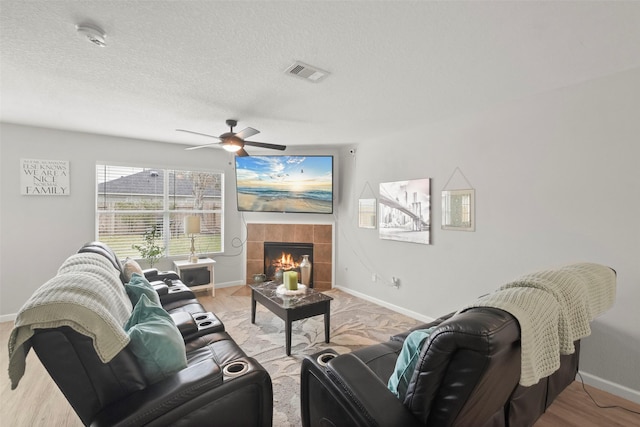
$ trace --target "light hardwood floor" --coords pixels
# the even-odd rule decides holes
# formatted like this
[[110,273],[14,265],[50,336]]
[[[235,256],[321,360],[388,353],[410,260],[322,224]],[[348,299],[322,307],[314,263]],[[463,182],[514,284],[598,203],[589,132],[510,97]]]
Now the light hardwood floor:
[[[5,346],[5,351],[0,351],[0,364],[3,368],[4,372],[0,381],[0,425],[18,427],[53,426],[82,426],[81,422],[51,379],[33,352],[28,355],[26,372],[17,389],[11,390],[6,370],[8,363],[8,353]],[[582,389],[582,384],[574,381],[556,400],[549,409],[536,423],[535,427],[573,426],[577,427],[624,426],[640,426],[640,416],[620,409],[602,409],[597,407]],[[234,311],[244,309],[250,310],[249,294],[246,287],[216,288],[216,298],[201,297],[201,301],[206,308],[215,312]],[[588,386],[588,390],[601,405],[620,405],[640,412],[640,405]],[[4,321],[0,326],[0,341],[6,345],[13,323]]]

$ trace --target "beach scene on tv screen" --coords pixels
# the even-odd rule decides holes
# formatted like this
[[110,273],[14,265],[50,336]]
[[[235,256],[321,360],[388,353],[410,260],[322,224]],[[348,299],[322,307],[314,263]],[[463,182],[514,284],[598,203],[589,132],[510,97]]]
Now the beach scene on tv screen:
[[332,156],[248,156],[246,157],[236,157],[236,170],[238,207],[240,211],[325,213],[332,213]]

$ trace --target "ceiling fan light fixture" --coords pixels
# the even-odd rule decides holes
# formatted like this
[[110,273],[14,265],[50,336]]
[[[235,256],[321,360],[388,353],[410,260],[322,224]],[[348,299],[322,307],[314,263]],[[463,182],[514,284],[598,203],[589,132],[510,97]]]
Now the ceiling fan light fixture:
[[243,157],[249,155],[244,149],[245,146],[257,147],[270,149],[283,150],[287,149],[285,145],[273,144],[245,140],[248,138],[261,132],[256,129],[248,127],[236,133],[233,132],[233,128],[237,125],[237,120],[229,118],[226,122],[231,129],[230,131],[217,136],[181,129],[176,129],[176,131],[184,132],[214,138],[220,141],[219,143],[211,143],[192,147],[188,147],[184,150],[193,150],[214,145],[222,148],[227,151]]

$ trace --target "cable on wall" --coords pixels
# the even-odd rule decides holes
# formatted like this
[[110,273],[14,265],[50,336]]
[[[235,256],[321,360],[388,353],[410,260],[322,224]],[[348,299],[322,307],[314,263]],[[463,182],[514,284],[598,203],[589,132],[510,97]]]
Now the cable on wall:
[[[474,189],[473,185],[471,184],[459,167],[456,167],[442,189],[442,191],[449,190],[451,189],[448,187],[451,181],[457,173],[462,176],[462,177],[467,184],[468,185],[467,189]],[[461,187],[455,187],[457,188],[452,188],[454,189],[458,189]]]
[[585,383],[582,376],[580,372],[578,371],[577,373],[580,378],[581,384],[582,382],[582,387],[584,391],[598,408],[605,409],[621,409],[632,413],[639,414],[640,414],[640,412],[621,406],[617,405],[602,405],[598,403],[588,391],[586,388]]

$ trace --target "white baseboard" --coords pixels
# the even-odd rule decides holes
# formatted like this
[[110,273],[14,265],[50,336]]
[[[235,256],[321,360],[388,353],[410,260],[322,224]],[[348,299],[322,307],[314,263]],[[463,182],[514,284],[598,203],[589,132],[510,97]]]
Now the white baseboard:
[[18,313],[11,313],[13,314],[0,315],[0,322],[10,322],[8,321],[14,322],[16,318],[17,314]]
[[221,283],[215,282],[215,288],[223,288],[235,286],[245,285],[246,283],[241,280],[237,280],[239,281],[234,281]]
[[421,321],[425,323],[431,322],[435,319],[410,310],[405,309],[401,307],[391,304],[387,302],[370,296],[351,289],[340,286],[334,286],[333,289],[338,289],[342,291],[384,307],[396,312]]
[[[584,380],[584,383],[596,388],[633,402],[640,404],[640,391],[635,390],[588,373],[583,371],[579,371]],[[576,375],[576,380],[580,381],[580,377]]]

